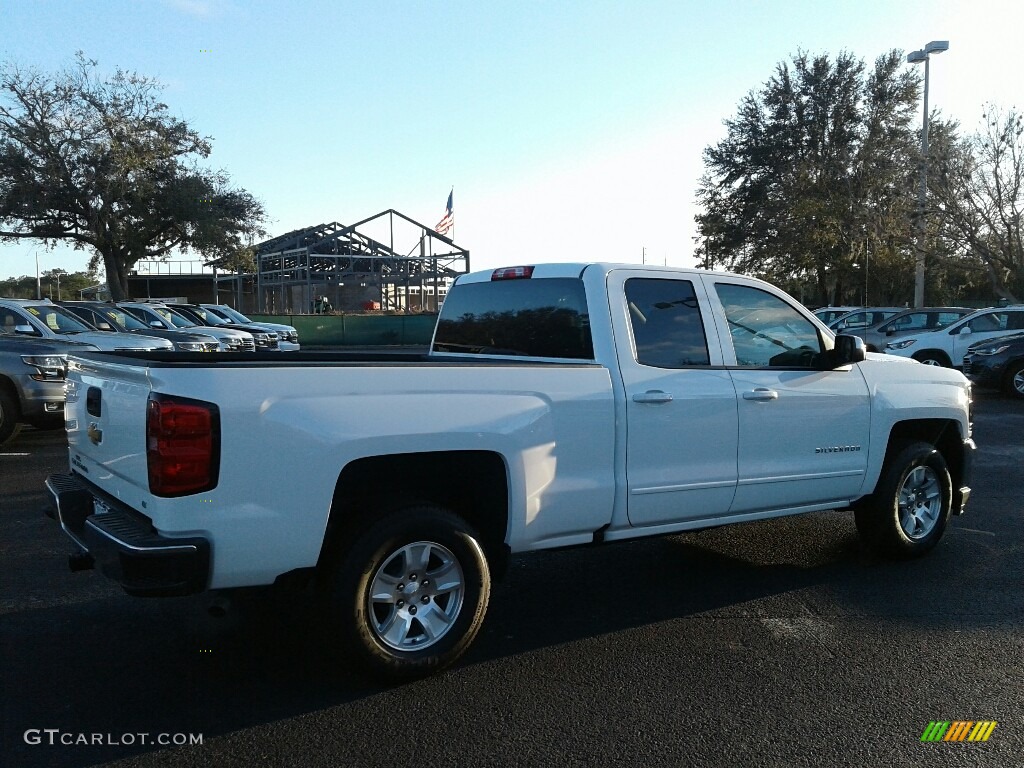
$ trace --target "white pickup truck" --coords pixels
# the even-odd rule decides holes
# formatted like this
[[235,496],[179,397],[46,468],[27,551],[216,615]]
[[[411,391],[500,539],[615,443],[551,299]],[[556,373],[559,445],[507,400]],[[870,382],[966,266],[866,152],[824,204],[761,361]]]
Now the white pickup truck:
[[71,358],[67,399],[70,473],[49,477],[55,517],[78,546],[72,568],[100,566],[132,595],[171,595],[305,580],[320,586],[344,636],[368,668],[398,678],[425,674],[450,664],[467,649],[483,621],[493,577],[502,571],[509,553],[610,542],[828,509],[852,509],[860,535],[874,551],[900,557],[929,551],[967,502],[972,454],[970,385],[960,372],[869,353],[855,336],[834,336],[799,303],[765,282],[732,274],[612,264],[540,264],[464,275],[444,302],[429,354],[257,353],[242,359],[230,354],[88,353]]

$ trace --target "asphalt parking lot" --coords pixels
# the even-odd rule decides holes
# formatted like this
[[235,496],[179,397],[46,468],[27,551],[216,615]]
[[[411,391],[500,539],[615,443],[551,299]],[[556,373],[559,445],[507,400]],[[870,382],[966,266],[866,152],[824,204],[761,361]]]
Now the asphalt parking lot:
[[[845,766],[1016,766],[1024,763],[1024,404],[982,392],[976,414],[977,463],[968,515],[954,519],[940,547],[923,560],[900,563],[875,561],[862,550],[849,514],[825,513],[636,542],[517,558],[494,594],[482,634],[460,666],[433,678],[397,687],[376,686],[354,672],[320,631],[311,603],[251,595],[223,619],[210,619],[200,599],[141,600],[127,597],[96,572],[69,573],[65,562],[69,547],[54,522],[42,516],[44,477],[67,466],[62,433],[27,432],[0,452],[0,691],[3,698],[1,766],[173,765],[432,766],[544,765]],[[931,721],[997,721],[987,743],[923,743],[920,736]]]

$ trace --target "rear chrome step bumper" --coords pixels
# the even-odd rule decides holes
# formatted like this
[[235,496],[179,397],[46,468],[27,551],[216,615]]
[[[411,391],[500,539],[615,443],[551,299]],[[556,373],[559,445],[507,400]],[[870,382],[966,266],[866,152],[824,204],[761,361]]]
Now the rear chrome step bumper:
[[172,596],[192,594],[204,591],[208,583],[210,568],[210,543],[202,537],[181,538],[162,536],[154,530],[150,520],[141,514],[104,495],[76,474],[53,474],[46,479],[46,486],[53,500],[53,508],[46,513],[55,519],[81,551],[72,556],[72,569],[82,570],[85,556],[95,559],[103,573],[117,582],[130,594],[138,596]]

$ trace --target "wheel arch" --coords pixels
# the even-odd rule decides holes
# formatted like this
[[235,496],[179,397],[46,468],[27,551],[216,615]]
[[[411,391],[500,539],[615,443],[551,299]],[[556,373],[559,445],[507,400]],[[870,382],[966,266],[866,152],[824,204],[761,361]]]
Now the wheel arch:
[[954,499],[953,509],[959,511],[962,506],[959,502],[960,489],[963,483],[965,469],[964,438],[960,431],[960,423],[951,419],[917,419],[898,422],[893,425],[889,435],[883,467],[887,466],[893,455],[905,443],[920,440],[933,445],[946,462],[952,484]]
[[918,351],[912,355],[913,359],[920,361],[923,358],[934,358],[944,362],[943,363],[944,367],[952,367],[952,361],[948,353],[941,349],[932,348]]
[[502,455],[489,451],[441,451],[364,457],[351,462],[342,469],[337,480],[318,565],[330,563],[367,527],[389,511],[416,504],[433,503],[448,509],[466,521],[481,537],[481,545],[495,575],[501,575],[507,562],[506,540],[509,514],[508,470]]
[[1024,357],[1020,357],[1010,361],[1006,366],[1001,385],[1004,392],[1014,395],[1012,380],[1016,371],[1024,362]]
[[17,386],[13,380],[4,375],[0,375],[0,391],[10,396],[16,410],[15,421],[20,421],[22,414],[22,410],[20,397],[20,393]]

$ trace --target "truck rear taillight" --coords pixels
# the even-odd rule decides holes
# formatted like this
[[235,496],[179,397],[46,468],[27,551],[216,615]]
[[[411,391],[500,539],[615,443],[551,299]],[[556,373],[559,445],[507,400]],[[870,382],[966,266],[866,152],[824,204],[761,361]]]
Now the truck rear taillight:
[[518,267],[501,268],[494,270],[491,277],[492,281],[500,280],[519,279],[526,279],[531,277],[535,268],[534,266],[516,266]]
[[220,436],[219,410],[216,405],[202,401],[152,394],[148,402],[147,421],[147,460],[150,492],[157,496],[174,497],[197,493],[212,489],[217,485],[219,468]]

